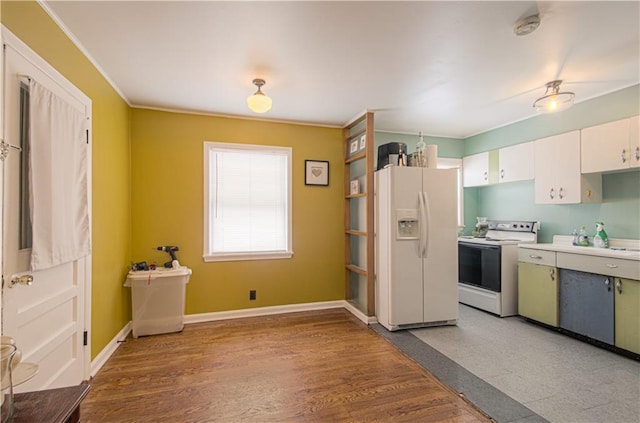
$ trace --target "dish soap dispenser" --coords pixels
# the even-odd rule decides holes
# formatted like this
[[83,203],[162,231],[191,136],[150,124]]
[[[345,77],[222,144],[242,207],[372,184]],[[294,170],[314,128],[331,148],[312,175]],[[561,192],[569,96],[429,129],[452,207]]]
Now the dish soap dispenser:
[[604,222],[596,222],[596,233],[594,236],[593,241],[594,247],[601,248],[608,248],[609,244],[608,237],[604,229]]

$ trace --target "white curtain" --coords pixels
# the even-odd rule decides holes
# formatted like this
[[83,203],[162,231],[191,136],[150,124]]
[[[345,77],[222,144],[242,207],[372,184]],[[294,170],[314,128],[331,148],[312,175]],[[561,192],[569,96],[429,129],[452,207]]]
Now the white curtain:
[[90,253],[90,225],[88,209],[87,170],[87,120],[83,113],[31,78],[30,85],[30,128],[29,181],[32,235],[31,270],[41,270],[84,257]]

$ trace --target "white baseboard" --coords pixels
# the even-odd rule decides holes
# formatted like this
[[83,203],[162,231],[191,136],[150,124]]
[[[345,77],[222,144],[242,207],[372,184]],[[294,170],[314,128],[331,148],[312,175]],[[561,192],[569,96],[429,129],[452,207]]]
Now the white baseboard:
[[295,312],[319,310],[337,308],[345,308],[346,301],[338,300],[339,301],[318,302],[265,307],[217,312],[185,315],[184,323],[188,324],[223,320],[239,318],[254,317]]
[[[318,302],[265,307],[218,312],[185,315],[184,320],[184,324],[189,324],[232,319],[251,317],[256,317],[279,314],[307,311],[330,309],[339,308],[343,308],[350,312],[365,324],[377,323],[376,316],[367,316],[347,301],[341,300],[336,301]],[[116,350],[119,346],[119,341],[124,340],[132,330],[132,323],[128,322],[125,326],[105,347],[91,363],[91,371],[90,376],[94,377]]]
[[364,323],[368,325],[370,324],[377,323],[377,318],[374,316],[368,316],[355,307],[348,301],[343,301],[343,307]]
[[112,355],[116,351],[120,344],[119,342],[125,339],[132,330],[132,323],[128,322],[124,327],[105,347],[96,357],[91,363],[91,369],[90,376],[94,377]]

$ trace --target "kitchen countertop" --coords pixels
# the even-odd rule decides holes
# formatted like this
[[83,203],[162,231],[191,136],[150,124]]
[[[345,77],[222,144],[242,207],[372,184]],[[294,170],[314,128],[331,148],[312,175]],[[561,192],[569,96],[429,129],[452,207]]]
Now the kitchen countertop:
[[[519,248],[524,248],[560,252],[612,258],[629,260],[640,261],[640,240],[618,239],[609,238],[611,248],[603,248],[576,246],[572,245],[573,236],[561,236],[555,235],[552,243],[533,243],[519,244]],[[624,250],[616,249],[617,248],[625,248]]]

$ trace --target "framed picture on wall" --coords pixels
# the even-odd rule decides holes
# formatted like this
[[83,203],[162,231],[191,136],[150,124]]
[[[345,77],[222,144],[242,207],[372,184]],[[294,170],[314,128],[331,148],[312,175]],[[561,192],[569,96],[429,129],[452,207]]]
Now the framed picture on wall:
[[358,150],[358,139],[354,140],[350,143],[350,151],[349,149],[350,154],[353,154],[357,152]]
[[329,161],[305,160],[305,185],[325,186],[329,185]]
[[353,195],[359,194],[359,181],[357,180],[353,180],[351,181],[350,182],[350,194]]
[[360,144],[359,148],[360,150],[364,150],[366,146],[366,134],[365,134],[360,137]]

